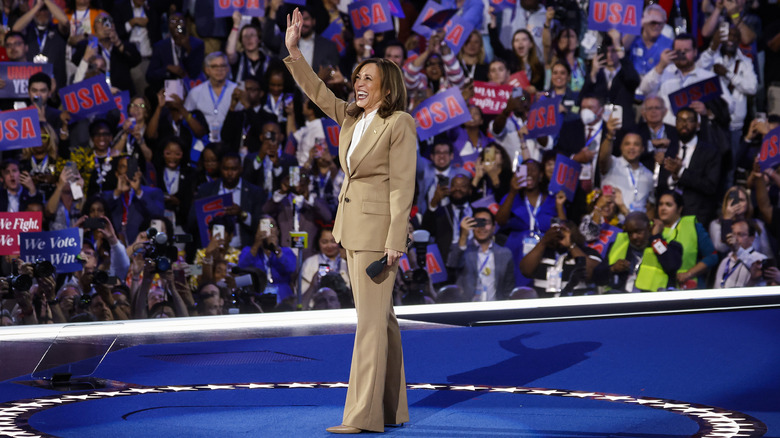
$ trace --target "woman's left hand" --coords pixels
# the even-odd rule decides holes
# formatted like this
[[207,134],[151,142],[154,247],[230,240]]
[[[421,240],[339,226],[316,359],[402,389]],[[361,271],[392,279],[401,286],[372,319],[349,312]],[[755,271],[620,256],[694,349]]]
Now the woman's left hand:
[[399,260],[403,254],[403,253],[392,249],[386,248],[385,251],[385,255],[387,255],[387,266],[391,266]]

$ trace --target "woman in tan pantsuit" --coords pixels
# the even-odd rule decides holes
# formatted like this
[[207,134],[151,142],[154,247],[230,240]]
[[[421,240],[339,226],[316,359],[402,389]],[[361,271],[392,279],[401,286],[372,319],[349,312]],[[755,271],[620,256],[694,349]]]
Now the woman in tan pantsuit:
[[[339,142],[339,161],[346,175],[339,197],[339,203],[333,234],[346,250],[358,321],[345,408],[342,425],[326,429],[333,433],[359,433],[365,431],[384,432],[384,424],[397,424],[409,421],[400,332],[392,305],[392,292],[398,266],[397,261],[406,250],[407,226],[414,191],[417,139],[414,119],[404,110],[406,103],[406,93],[400,68],[390,61],[382,59],[370,59],[361,63],[351,75],[357,102],[348,103],[338,99],[316,75],[303,56],[298,46],[303,22],[301,13],[297,9],[288,17],[285,42],[290,54],[284,61],[298,84],[312,101],[341,126]],[[366,273],[366,268],[385,254],[388,266],[372,280]]]

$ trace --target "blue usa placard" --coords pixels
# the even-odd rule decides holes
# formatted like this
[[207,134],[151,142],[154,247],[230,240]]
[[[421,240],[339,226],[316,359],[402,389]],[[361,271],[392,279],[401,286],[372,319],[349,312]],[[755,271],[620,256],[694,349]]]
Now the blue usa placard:
[[532,104],[529,110],[527,118],[527,125],[528,133],[525,138],[536,138],[549,135],[555,137],[559,133],[563,123],[563,118],[558,109],[563,97],[559,96],[554,98],[543,97]]
[[696,83],[669,94],[670,107],[675,115],[682,108],[688,107],[691,103],[696,101],[707,102],[721,96],[722,90],[720,80],[717,75]]
[[455,15],[447,22],[444,28],[445,32],[444,41],[454,53],[459,53],[462,47],[474,29],[475,25],[476,24],[461,15]]
[[516,0],[489,0],[488,6],[493,8],[493,14],[496,15],[500,14],[504,9],[513,9],[513,11],[516,6]]
[[195,207],[196,219],[199,230],[199,234],[202,245],[205,247],[210,240],[209,230],[208,226],[213,218],[223,215],[226,207],[233,205],[233,201],[232,194],[228,193],[195,200]]
[[118,125],[120,126],[124,123],[128,116],[127,110],[130,102],[130,95],[128,90],[124,90],[117,94],[113,95],[113,97],[121,116]]
[[445,91],[436,94],[423,101],[419,106],[415,108],[412,114],[417,123],[417,131],[419,140],[422,141],[471,120],[471,116],[464,99],[461,94],[460,89],[452,87]]
[[236,11],[240,12],[243,15],[258,17],[264,17],[265,7],[265,0],[214,0],[214,11],[215,17],[230,17]]
[[27,263],[32,263],[41,258],[50,261],[55,267],[58,273],[68,273],[82,270],[83,266],[78,257],[81,251],[81,233],[79,228],[68,228],[58,231],[36,232],[20,233],[20,256]]
[[561,189],[565,193],[569,202],[573,201],[579,180],[579,176],[581,171],[581,164],[563,155],[558,154],[555,163],[555,169],[549,187],[549,193],[553,194],[558,193]]
[[0,98],[14,98],[25,99],[29,98],[28,91],[28,80],[31,75],[42,72],[51,77],[53,73],[52,63],[40,64],[28,62],[4,62],[0,64],[0,78],[5,82],[5,86],[0,89]]
[[361,37],[368,29],[378,33],[394,30],[394,25],[389,7],[386,1],[380,0],[362,0],[360,1],[351,3],[348,8],[350,18],[353,30],[356,38]]
[[395,16],[399,18],[405,18],[405,15],[402,8],[400,3],[399,0],[389,0],[388,3],[391,15]]
[[41,139],[38,109],[31,107],[29,108],[0,112],[0,151],[19,149],[29,147],[41,146]]
[[87,79],[83,80],[70,86],[60,89],[59,94],[63,103],[63,107],[71,116],[71,123],[94,114],[103,114],[116,108],[116,104],[113,98],[104,74]]
[[334,121],[328,117],[322,117],[321,119],[323,130],[325,134],[325,139],[328,146],[329,151],[332,156],[337,157],[338,155],[338,148],[340,132],[340,126]]
[[769,132],[764,136],[759,155],[759,163],[762,172],[774,167],[780,164],[780,127],[778,127]]
[[433,33],[433,29],[423,24],[423,22],[432,17],[436,13],[444,8],[443,6],[433,0],[428,0],[412,27],[412,31],[424,37],[429,38]]
[[599,252],[599,253],[602,258],[607,257],[607,251],[609,247],[616,239],[618,235],[622,230],[619,228],[605,223],[601,226],[599,238],[587,244],[587,246]]
[[344,27],[343,22],[340,18],[333,21],[326,29],[322,34],[323,37],[330,40],[336,44],[340,56],[346,56],[346,43],[344,39],[343,33]]
[[608,31],[612,29],[616,29],[624,34],[641,35],[641,21],[643,10],[643,0],[592,0],[589,5],[588,22],[588,29],[598,31]]

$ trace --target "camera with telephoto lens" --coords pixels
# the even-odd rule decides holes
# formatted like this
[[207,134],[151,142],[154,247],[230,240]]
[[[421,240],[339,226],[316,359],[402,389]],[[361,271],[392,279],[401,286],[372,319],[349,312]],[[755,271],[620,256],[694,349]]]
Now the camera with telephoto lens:
[[581,10],[576,0],[552,0],[546,4],[549,7],[553,7],[555,11],[554,20],[558,22],[560,26],[575,29],[579,29],[580,18]]
[[257,313],[257,309],[252,305],[252,300],[262,308],[264,312],[272,311],[277,302],[277,294],[273,293],[265,293],[267,282],[266,273],[258,268],[250,267],[235,267],[230,271],[234,276],[236,287],[231,293],[228,307],[231,309],[237,309],[239,313]]
[[144,243],[144,258],[154,260],[156,267],[155,271],[159,273],[165,272],[171,269],[172,264],[178,257],[178,250],[174,244],[177,243],[187,243],[192,241],[191,235],[174,235],[172,239],[165,232],[159,232],[155,227],[150,227],[147,231],[148,241]]
[[402,298],[403,305],[420,304],[425,304],[425,292],[429,284],[429,277],[426,268],[427,247],[430,239],[430,233],[425,230],[417,230],[413,232],[414,246],[418,267],[404,272],[402,278],[407,288],[407,292]]
[[33,285],[33,278],[39,279],[51,276],[56,273],[56,269],[50,261],[38,257],[32,265],[33,269],[33,275],[19,274],[16,264],[13,265],[13,274],[4,279],[8,286],[8,290],[0,296],[0,299],[14,299],[16,291],[28,291]]

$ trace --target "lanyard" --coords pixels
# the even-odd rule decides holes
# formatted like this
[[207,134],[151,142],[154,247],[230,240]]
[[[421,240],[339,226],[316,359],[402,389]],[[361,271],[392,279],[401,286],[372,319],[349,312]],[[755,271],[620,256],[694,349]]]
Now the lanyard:
[[212,101],[214,108],[213,112],[215,115],[219,113],[218,107],[221,101],[224,97],[226,89],[226,84],[223,85],[218,97],[216,97],[212,86],[210,82],[208,88],[210,93],[210,97]]
[[741,262],[741,260],[737,260],[737,261],[731,269],[730,266],[731,259],[730,256],[727,260],[724,272],[723,277],[720,284],[722,289],[724,286],[727,280],[736,270],[739,266]]
[[43,38],[39,38],[40,30],[39,32],[36,26],[36,39],[38,43],[39,47],[39,53],[43,53],[44,48],[47,41],[48,31],[46,28],[43,32]]
[[261,259],[263,262],[265,269],[266,267],[266,272],[267,280],[268,284],[272,284],[274,283],[272,275],[272,270],[270,264],[271,256],[266,256],[264,251],[260,251]]
[[[491,251],[488,251],[487,255],[485,259],[480,266],[477,272],[481,274],[485,268],[489,260],[492,253]],[[486,274],[484,275],[488,275],[490,274]]]
[[585,145],[583,146],[586,148],[590,147],[589,146],[595,139],[601,131],[603,127],[603,123],[602,123],[598,130],[595,131],[587,141]]
[[630,164],[628,164],[627,167],[627,172],[629,177],[629,181],[632,187],[633,187],[634,195],[635,202],[638,196],[638,183],[635,178]]
[[77,31],[83,21],[88,19],[89,13],[90,13],[90,9],[89,8],[84,11],[84,12],[83,16],[79,19],[78,15],[78,11],[76,10],[73,15],[75,24]]
[[49,157],[50,156],[46,155],[40,165],[37,161],[34,156],[31,156],[32,166],[33,170],[39,172],[44,172],[46,168],[48,161]]
[[665,135],[665,126],[663,123],[661,127],[655,135],[656,139],[663,139]]
[[123,213],[123,219],[122,221],[123,225],[127,225],[128,211],[132,203],[134,195],[134,189],[131,189],[129,193],[130,194],[126,193],[121,196],[121,200],[124,208]]
[[530,222],[529,223],[529,229],[533,230],[537,230],[537,221],[536,217],[541,205],[541,201],[542,195],[541,197],[541,193],[537,198],[536,204],[534,209],[532,212],[528,199],[524,197],[525,206],[528,213]]
[[[168,194],[174,194],[172,191],[173,186],[176,181],[179,174],[178,168],[174,171],[170,171],[169,169],[165,169],[163,174],[166,187]],[[170,179],[168,176],[170,173],[172,176]]]

